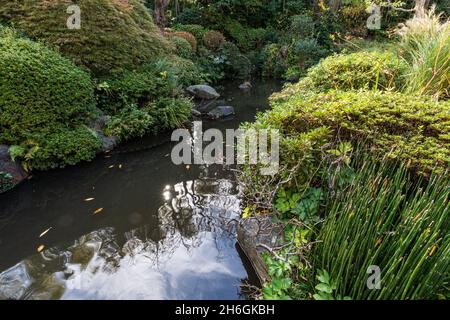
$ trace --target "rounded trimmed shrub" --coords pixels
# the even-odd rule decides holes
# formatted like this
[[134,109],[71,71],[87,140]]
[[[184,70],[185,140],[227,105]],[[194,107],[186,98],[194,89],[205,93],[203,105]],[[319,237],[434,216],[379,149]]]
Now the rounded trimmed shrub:
[[335,54],[323,60],[317,65],[311,68],[307,73],[307,77],[310,78],[315,88],[324,91],[332,89],[344,90],[359,89],[369,89],[376,88],[382,90],[387,90],[398,89],[402,87],[402,74],[404,69],[404,65],[401,60],[392,53],[388,52],[368,51],[363,51],[349,54]]
[[206,32],[203,38],[203,42],[206,48],[216,51],[217,50],[225,43],[225,38],[221,32],[213,30]]
[[208,30],[206,29],[202,25],[192,24],[189,24],[185,25],[177,25],[175,26],[175,30],[180,31],[185,31],[190,33],[193,34],[197,41],[198,42],[202,41],[205,34]]
[[294,136],[300,134],[307,134],[319,128],[326,128],[331,131],[330,141],[358,141],[368,143],[373,146],[373,152],[391,157],[403,162],[423,173],[428,173],[434,170],[440,171],[448,169],[450,162],[450,101],[444,101],[438,102],[428,97],[418,97],[395,92],[371,91],[331,91],[324,93],[315,93],[306,91],[299,93],[291,93],[290,98],[273,101],[273,110],[259,116],[257,121],[260,125],[278,128],[287,136]]
[[31,139],[37,134],[47,134],[52,132],[54,128],[61,125],[77,125],[85,122],[95,103],[93,86],[89,74],[77,67],[69,60],[39,43],[33,42],[27,39],[17,37],[9,28],[1,32],[0,37],[0,128],[0,142],[10,145],[19,144],[26,140]]
[[191,44],[185,39],[177,36],[170,36],[170,40],[174,45],[175,46],[177,55],[184,58],[191,58],[193,53]]
[[62,126],[55,128],[51,134],[39,135],[35,136],[34,139],[26,142],[20,147],[22,154],[15,154],[20,158],[25,160],[25,164],[28,169],[47,170],[53,168],[62,168],[68,165],[74,165],[82,161],[90,161],[95,157],[97,152],[101,147],[101,142],[95,131],[83,125],[73,128],[69,128]]
[[170,37],[176,36],[184,39],[191,45],[193,53],[197,51],[197,41],[196,39],[191,33],[183,31],[176,31],[174,32],[170,32],[166,34]]
[[66,12],[67,8],[74,3],[69,0],[42,0],[32,1],[20,0],[16,1],[0,0],[0,20],[9,23],[22,30],[32,37],[42,40],[47,44],[59,48],[60,52],[69,57],[78,64],[85,66],[97,74],[105,74],[133,67],[169,51],[171,47],[170,43],[161,35],[159,29],[154,25],[151,15],[140,0],[85,0],[75,2],[81,8],[81,29],[70,30],[67,26],[67,21],[71,15]]

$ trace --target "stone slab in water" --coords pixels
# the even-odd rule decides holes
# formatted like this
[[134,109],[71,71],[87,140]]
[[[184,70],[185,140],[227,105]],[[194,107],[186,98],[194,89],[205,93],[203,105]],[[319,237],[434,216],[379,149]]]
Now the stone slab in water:
[[231,116],[235,114],[234,107],[230,106],[219,106],[208,113],[207,116],[212,119],[216,119],[225,118]]
[[220,95],[215,89],[210,86],[206,85],[196,85],[192,86],[189,86],[186,90],[191,94],[197,98],[202,99],[210,100],[212,99],[216,99],[220,97]]

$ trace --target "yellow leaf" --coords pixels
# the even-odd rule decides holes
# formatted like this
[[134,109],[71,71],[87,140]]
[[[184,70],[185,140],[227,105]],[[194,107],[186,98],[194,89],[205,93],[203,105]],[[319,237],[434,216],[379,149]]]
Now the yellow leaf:
[[40,245],[37,249],[37,250],[39,253],[43,251],[45,247],[43,246],[45,245]]
[[98,214],[102,212],[104,209],[105,208],[99,208],[95,210],[94,213],[94,214]]
[[429,258],[430,257],[434,254],[437,249],[437,245],[434,245],[431,250],[429,254]]
[[52,228],[53,227],[51,227],[47,229],[40,234],[39,237],[40,239],[42,237],[49,232]]

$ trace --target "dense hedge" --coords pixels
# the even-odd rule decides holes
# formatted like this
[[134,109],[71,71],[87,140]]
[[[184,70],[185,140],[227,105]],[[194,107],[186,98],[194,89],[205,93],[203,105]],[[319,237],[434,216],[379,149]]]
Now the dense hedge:
[[115,1],[111,0],[85,0],[75,2],[81,8],[81,30],[71,30],[67,28],[66,24],[70,14],[66,14],[67,7],[74,2],[67,0],[40,0],[36,1],[20,0],[15,1],[5,0],[0,0],[0,21],[13,24],[32,37],[45,41],[47,44],[58,47],[62,53],[71,58],[79,65],[84,65],[96,73],[108,73],[112,71],[120,71],[128,67],[132,67],[154,58],[155,56],[166,52],[171,47],[169,43],[160,33],[158,29],[153,23],[151,15],[140,0]]
[[47,134],[52,132],[55,126],[62,124],[71,125],[82,123],[90,113],[94,104],[93,86],[88,74],[77,67],[70,61],[40,44],[18,37],[11,30],[7,29],[1,32],[0,37],[0,125],[2,129],[0,133],[0,143],[10,144],[19,144],[28,139],[33,139],[36,134]]
[[68,128],[62,127],[57,129],[51,134],[36,137],[34,141],[38,147],[32,155],[31,159],[27,160],[27,164],[31,169],[45,170],[53,168],[62,167],[69,165],[74,165],[80,162],[92,160],[102,145],[95,131],[83,125],[75,128]]
[[450,102],[438,102],[426,97],[409,96],[402,93],[374,91],[330,91],[326,93],[297,93],[287,99],[273,100],[273,110],[259,116],[256,125],[280,128],[286,137],[295,137],[301,134],[306,134],[323,129],[329,132],[329,142],[340,141],[360,141],[371,144],[375,153],[388,154],[392,158],[407,162],[409,166],[423,173],[428,173],[434,169],[438,171],[448,168],[450,159]]

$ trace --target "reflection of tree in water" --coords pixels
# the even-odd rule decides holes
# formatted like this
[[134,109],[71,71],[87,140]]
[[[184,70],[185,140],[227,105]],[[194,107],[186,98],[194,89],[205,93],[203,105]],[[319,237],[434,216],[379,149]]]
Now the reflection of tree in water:
[[234,244],[235,222],[239,214],[238,188],[228,180],[206,180],[200,180],[183,182],[165,189],[166,202],[158,211],[159,226],[145,225],[120,235],[115,234],[114,228],[104,228],[81,237],[68,249],[52,248],[23,261],[12,268],[0,274],[0,298],[60,299],[67,290],[89,290],[86,286],[96,275],[116,273],[145,259],[147,265],[162,273],[181,247],[190,257],[206,241],[213,241],[216,249],[215,256],[210,258],[216,263],[228,258],[225,249],[229,250],[230,238]]

